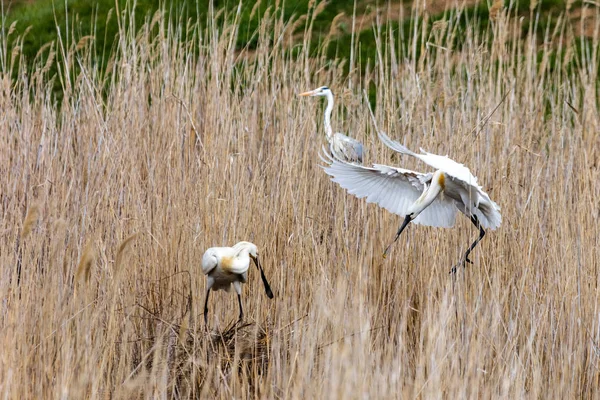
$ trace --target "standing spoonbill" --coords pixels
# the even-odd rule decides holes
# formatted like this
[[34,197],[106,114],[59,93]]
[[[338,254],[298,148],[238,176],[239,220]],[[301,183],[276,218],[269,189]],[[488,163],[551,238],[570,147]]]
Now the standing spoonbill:
[[239,317],[240,321],[244,317],[241,298],[241,284],[247,282],[247,277],[251,259],[253,260],[260,272],[267,296],[273,299],[273,294],[260,263],[258,254],[258,250],[255,244],[243,241],[236,244],[232,247],[214,247],[207,249],[202,258],[202,273],[207,276],[207,285],[205,302],[204,307],[204,316],[205,324],[207,324],[208,304],[210,290],[224,290],[229,293],[232,284],[237,292],[240,313]]
[[389,138],[385,133],[378,131],[379,138],[388,147],[397,152],[415,157],[437,170],[433,173],[423,173],[379,164],[375,164],[370,168],[348,163],[333,155],[326,154],[320,158],[329,165],[323,167],[326,173],[331,176],[333,181],[358,198],[366,198],[367,203],[375,203],[393,213],[402,216],[404,220],[397,232],[395,238],[385,250],[383,256],[386,257],[391,247],[398,239],[402,232],[411,221],[421,225],[450,228],[454,226],[457,210],[465,214],[479,230],[479,236],[469,247],[457,265],[452,268],[452,272],[456,272],[456,267],[471,261],[468,256],[485,234],[484,228],[495,229],[501,225],[500,208],[477,183],[477,178],[473,176],[468,168],[447,157],[433,154],[421,150],[423,154],[416,154],[397,142]]
[[312,97],[319,96],[325,96],[328,102],[324,114],[324,125],[326,134],[326,138],[330,147],[331,153],[336,154],[344,160],[353,163],[363,164],[363,145],[358,141],[351,138],[344,134],[339,132],[334,134],[331,125],[330,117],[334,106],[334,97],[332,92],[327,86],[323,86],[311,91],[300,93],[299,96],[308,96]]

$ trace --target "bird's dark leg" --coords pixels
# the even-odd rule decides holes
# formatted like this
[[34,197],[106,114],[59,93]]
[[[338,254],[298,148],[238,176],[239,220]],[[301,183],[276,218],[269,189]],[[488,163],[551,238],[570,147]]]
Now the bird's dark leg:
[[207,320],[208,310],[208,303],[210,291],[210,288],[209,288],[206,293],[204,308],[204,317],[205,325],[208,326]]
[[238,293],[238,300],[240,312],[239,316],[239,320],[242,321],[243,319],[244,314],[243,313],[243,309],[242,305],[241,294]]
[[464,260],[467,262],[472,263],[472,262],[468,257],[470,253],[481,240],[484,236],[485,232],[478,220],[478,218],[474,215],[472,215],[470,219],[471,219],[472,223],[479,229],[479,236],[471,245],[467,250],[464,256]]
[[412,219],[411,214],[407,215],[406,216],[402,224],[398,230],[394,240],[393,241],[385,250],[382,257],[386,258],[392,245],[397,241],[400,236],[402,232],[411,221]]
[[465,253],[463,257],[459,263],[451,269],[450,273],[456,273],[457,267],[461,265],[461,263],[463,267],[467,262],[472,264],[472,261],[468,257],[471,252],[481,240],[485,236],[485,232],[480,223],[478,219],[474,214],[470,218],[471,222],[479,229],[479,235],[477,239],[472,243]]

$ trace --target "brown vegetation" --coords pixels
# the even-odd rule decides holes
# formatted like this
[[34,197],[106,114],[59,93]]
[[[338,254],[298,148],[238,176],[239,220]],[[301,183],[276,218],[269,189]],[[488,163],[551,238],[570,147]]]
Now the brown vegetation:
[[[87,45],[72,37],[41,52],[35,71],[26,71],[18,59],[5,64],[0,81],[0,202],[2,209],[0,245],[0,392],[8,398],[491,398],[590,398],[599,396],[599,185],[598,27],[590,52],[577,52],[568,21],[563,20],[542,42],[529,35],[525,41],[505,10],[498,10],[490,38],[469,27],[458,47],[446,40],[460,31],[452,15],[429,36],[428,44],[386,36],[377,38],[379,58],[364,71],[343,72],[343,62],[310,53],[306,44],[294,47],[280,39],[288,26],[275,16],[263,19],[254,58],[235,57],[235,25],[192,27],[190,41],[180,41],[158,16],[136,36],[122,24],[121,40],[105,75],[98,70]],[[324,84],[339,94],[332,124],[366,144],[366,160],[426,170],[424,166],[388,152],[374,136],[362,90],[376,90],[376,117],[384,130],[409,146],[447,155],[468,165],[503,211],[503,226],[486,237],[471,256],[474,264],[452,276],[447,272],[476,232],[467,219],[461,217],[452,231],[412,225],[384,261],[381,254],[401,219],[344,193],[317,166],[323,138],[320,106],[296,98],[296,93]],[[256,242],[276,296],[271,302],[264,296],[256,269],[251,270],[244,294],[247,324],[229,324],[237,318],[237,304],[231,292],[212,295],[210,333],[201,322],[204,283],[199,262],[206,247],[233,244],[241,239]],[[64,88],[61,107],[51,99],[54,79]],[[59,62],[59,75],[49,77],[46,63]],[[561,44],[561,50],[545,45],[550,41]]]

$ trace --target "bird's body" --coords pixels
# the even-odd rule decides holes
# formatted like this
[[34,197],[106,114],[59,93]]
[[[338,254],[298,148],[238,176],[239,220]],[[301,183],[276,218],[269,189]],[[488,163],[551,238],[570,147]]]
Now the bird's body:
[[248,254],[235,254],[235,247],[215,247],[207,250],[203,257],[203,273],[207,275],[208,285],[213,291],[222,290],[229,292],[233,283],[245,283],[247,280],[247,271],[250,265],[250,258]]
[[363,160],[363,147],[360,142],[342,133],[333,133],[333,130],[331,126],[331,115],[334,105],[334,97],[332,91],[325,85],[314,90],[299,94],[299,96],[325,96],[327,99],[327,106],[324,113],[324,127],[331,154],[347,162],[362,164]]
[[[396,235],[395,242],[409,222],[436,227],[454,227],[457,210],[467,216],[480,231],[480,237],[469,247],[461,263],[470,262],[468,255],[486,232],[482,228],[497,229],[501,223],[500,209],[483,190],[467,167],[446,157],[424,152],[416,154],[379,131],[379,137],[385,145],[398,152],[416,157],[437,170],[433,173],[422,173],[399,168],[376,164],[371,168],[348,163],[335,157],[329,156],[324,160],[329,164],[323,168],[333,181],[358,198],[366,198],[367,202],[375,203],[393,213],[406,218]],[[384,256],[389,252],[390,245],[385,251]]]
[[232,247],[214,247],[207,249],[202,258],[202,273],[207,276],[207,284],[204,315],[206,323],[207,318],[209,293],[212,288],[213,291],[222,290],[229,292],[232,286],[234,287],[238,296],[240,311],[240,320],[243,316],[243,312],[241,300],[241,284],[247,282],[248,272],[251,258],[255,262],[261,273],[261,277],[268,297],[272,299],[273,295],[262,268],[258,259],[258,251],[255,245],[249,242],[240,242]]

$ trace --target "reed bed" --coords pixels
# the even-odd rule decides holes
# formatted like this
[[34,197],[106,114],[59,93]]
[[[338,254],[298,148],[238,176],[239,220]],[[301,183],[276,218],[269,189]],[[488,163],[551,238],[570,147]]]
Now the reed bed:
[[[256,48],[236,48],[237,14],[215,13],[207,21],[174,23],[159,12],[137,29],[127,23],[127,11],[116,15],[122,20],[118,41],[103,69],[92,40],[60,27],[63,35],[28,64],[19,53],[20,40],[5,29],[1,43],[0,116],[0,262],[0,391],[5,398],[596,398],[600,395],[599,207],[600,91],[598,81],[600,27],[597,8],[585,2],[577,18],[566,11],[552,28],[537,30],[534,6],[530,27],[512,10],[496,3],[487,29],[478,18],[468,18],[460,7],[435,23],[419,0],[409,11],[414,21],[409,32],[386,29],[381,21],[374,28],[376,58],[363,60],[360,41],[354,41],[350,59],[327,57],[331,37],[318,45],[310,26],[319,4],[306,16],[285,20],[276,6],[267,11],[256,34]],[[449,156],[468,165],[503,211],[503,225],[485,237],[471,256],[474,263],[453,276],[447,273],[476,234],[468,219],[459,216],[454,230],[411,226],[386,260],[381,255],[402,219],[346,194],[320,170],[318,154],[324,142],[321,101],[296,97],[297,92],[327,84],[336,93],[333,127],[365,143],[365,160],[427,171],[426,166],[388,152],[379,142],[370,121],[365,92],[370,96],[380,128],[407,146]],[[206,247],[233,244],[241,240],[256,242],[275,294],[272,302],[264,296],[257,270],[252,269],[243,294],[247,323],[233,324],[238,315],[235,295],[221,292],[212,296],[207,330],[202,321],[204,283],[199,261]],[[389,21],[402,17],[383,7],[379,12]]]

